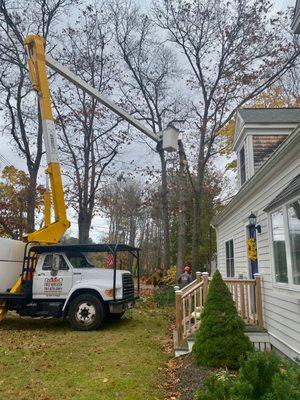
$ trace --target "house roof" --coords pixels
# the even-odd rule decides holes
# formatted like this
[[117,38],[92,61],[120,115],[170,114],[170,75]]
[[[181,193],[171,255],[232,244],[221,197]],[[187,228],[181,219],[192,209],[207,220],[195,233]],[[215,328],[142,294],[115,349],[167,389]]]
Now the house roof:
[[300,123],[300,108],[245,108],[239,110],[239,113],[244,122],[253,124],[260,123],[266,124],[270,123],[271,124],[279,124],[296,123],[296,124]]
[[245,135],[244,127],[257,128],[258,126],[263,127],[269,129],[272,125],[272,128],[279,128],[286,127],[295,128],[300,122],[300,108],[289,108],[245,108],[238,110],[237,114],[235,130],[234,135],[233,146],[233,150],[237,150],[238,147],[242,140]]
[[276,207],[280,205],[284,202],[290,199],[300,192],[300,173],[271,201],[263,211],[267,212]]

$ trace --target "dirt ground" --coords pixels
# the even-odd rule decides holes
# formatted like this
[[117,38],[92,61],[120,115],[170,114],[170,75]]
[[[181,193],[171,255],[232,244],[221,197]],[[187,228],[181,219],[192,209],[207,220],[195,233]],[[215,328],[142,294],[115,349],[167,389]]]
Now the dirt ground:
[[199,390],[204,388],[204,382],[207,377],[213,372],[215,372],[215,370],[199,366],[195,362],[194,358],[192,354],[189,354],[175,359],[171,359],[168,363],[168,390],[164,400],[192,400],[196,399],[196,395]]

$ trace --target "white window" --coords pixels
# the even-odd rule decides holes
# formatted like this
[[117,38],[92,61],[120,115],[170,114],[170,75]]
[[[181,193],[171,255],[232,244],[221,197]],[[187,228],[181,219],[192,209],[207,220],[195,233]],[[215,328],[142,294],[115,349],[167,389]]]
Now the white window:
[[275,281],[282,283],[288,283],[287,261],[286,252],[286,245],[284,227],[284,219],[283,210],[281,209],[271,214],[272,222],[273,246],[273,252],[275,275]]
[[288,215],[289,236],[292,270],[292,274],[293,284],[300,285],[300,200],[298,200],[288,205],[287,213]]
[[292,288],[296,288],[300,289],[300,199],[297,199],[282,206],[277,210],[271,213],[272,235],[273,260],[274,270],[274,277],[275,283],[286,285]]
[[233,240],[230,240],[225,243],[226,249],[226,267],[227,277],[234,277],[235,273],[234,268],[234,251]]

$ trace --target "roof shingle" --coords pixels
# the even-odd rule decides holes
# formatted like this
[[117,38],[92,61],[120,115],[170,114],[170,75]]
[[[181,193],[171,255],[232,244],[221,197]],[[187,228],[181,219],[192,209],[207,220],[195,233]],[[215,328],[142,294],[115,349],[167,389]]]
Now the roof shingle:
[[239,110],[239,114],[245,123],[262,123],[269,124],[267,123],[274,124],[294,123],[296,124],[300,123],[300,108],[273,108],[268,109],[264,108],[245,108]]

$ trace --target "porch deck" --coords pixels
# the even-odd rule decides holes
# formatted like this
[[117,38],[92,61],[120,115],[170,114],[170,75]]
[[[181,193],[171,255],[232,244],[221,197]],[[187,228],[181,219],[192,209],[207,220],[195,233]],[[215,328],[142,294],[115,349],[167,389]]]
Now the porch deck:
[[[200,326],[201,322],[201,313],[207,297],[209,285],[211,279],[207,273],[196,272],[196,280],[195,280],[187,286],[180,290],[177,286],[175,287],[176,305],[176,328],[174,334],[174,346],[178,351],[183,350],[190,349],[193,338]],[[256,336],[265,336],[262,309],[261,282],[260,274],[256,274],[254,279],[224,279],[231,293],[239,314],[246,324],[246,332],[255,346],[255,332],[261,334]],[[264,340],[268,343],[268,337]]]

